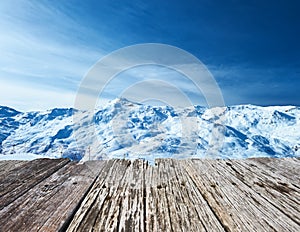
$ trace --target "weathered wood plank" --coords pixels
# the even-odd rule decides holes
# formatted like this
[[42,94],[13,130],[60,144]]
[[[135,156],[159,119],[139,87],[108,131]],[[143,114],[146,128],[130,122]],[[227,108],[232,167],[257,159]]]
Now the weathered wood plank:
[[[199,191],[192,180],[187,176],[185,170],[177,163],[179,162],[169,159],[164,159],[160,160],[157,160],[157,169],[157,173],[151,176],[152,181],[150,186],[146,184],[147,188],[147,222],[150,222],[147,226],[147,231],[154,231],[158,230],[167,231],[205,231],[209,230],[214,231],[224,231],[224,229]],[[170,223],[165,223],[168,219]]]
[[189,199],[190,203],[188,208],[189,210],[195,208],[198,216],[191,224],[191,228],[196,228],[192,231],[201,231],[194,225],[201,224],[206,231],[225,231],[225,229],[215,214],[215,213],[210,207],[210,206],[203,196],[201,192],[183,167],[176,161],[172,159],[173,164],[177,167],[177,172],[176,176],[180,177],[176,182],[181,184],[181,186],[186,192],[183,199]]
[[39,183],[69,162],[69,160],[65,159],[56,160],[50,159],[37,159],[39,160],[34,160],[26,163],[19,168],[14,169],[7,172],[5,176],[0,176],[0,209],[2,209]]
[[300,229],[299,224],[298,224],[269,202],[259,194],[234,175],[229,172],[227,168],[220,168],[220,161],[210,160],[194,160],[192,161],[180,161],[184,166],[197,185],[199,189],[226,229],[232,231],[299,231]]
[[[124,161],[110,160],[106,165],[99,175],[96,181],[89,192],[76,213],[73,219],[68,226],[67,231],[91,231],[94,226],[100,227],[104,230],[108,230],[112,227],[106,224],[115,222],[109,220],[108,217],[111,209],[114,210],[116,202],[112,197],[113,193],[115,192],[116,186],[125,173],[128,161]],[[97,220],[101,220],[101,222],[96,223]]]
[[7,172],[16,168],[21,168],[20,166],[28,162],[28,161],[12,160],[3,160],[5,161],[0,161],[0,176],[2,176],[6,175]]
[[[293,220],[300,225],[300,194],[299,189],[290,183],[290,179],[276,173],[267,168],[262,165],[258,164],[259,166],[253,165],[253,161],[249,160],[229,160],[225,161],[221,161],[216,164],[220,170],[227,170],[233,175],[234,175],[249,187],[255,191],[270,203],[276,208]],[[298,179],[298,184],[300,183],[300,179]]]
[[[167,170],[163,170],[161,167],[162,164],[157,159],[157,167],[150,167],[152,174],[151,179],[146,180],[152,185],[148,186],[151,188],[146,200],[148,202],[147,207],[153,212],[151,216],[153,218],[150,220],[154,220],[153,231],[166,231],[171,230],[171,213],[170,211],[172,206],[169,208],[168,200],[167,185],[166,181],[167,177]],[[151,206],[154,207],[155,208],[150,209]],[[153,204],[151,205],[150,202]]]
[[251,159],[247,159],[247,162],[251,163],[252,166],[257,166],[263,170],[268,170],[280,176],[286,177],[289,181],[290,183],[296,185],[294,186],[300,189],[299,182],[300,184],[300,175],[299,177],[300,169],[300,160],[296,158],[283,158],[279,159],[269,158],[255,158]]
[[118,188],[121,192],[118,199],[116,199],[119,203],[119,210],[118,215],[115,216],[116,224],[115,228],[119,231],[143,231],[145,230],[144,226],[145,222],[144,214],[145,210],[144,197],[145,182],[144,177],[144,172],[148,165],[141,160],[135,160],[128,165],[126,172],[119,185],[122,188]]
[[[43,226],[40,227],[39,231],[56,231],[65,227],[66,224],[69,224],[69,221],[73,216],[76,212],[80,204],[84,199],[90,188],[99,174],[106,165],[107,161],[94,161],[93,165],[88,163],[82,164],[78,164],[68,171],[68,179],[61,184],[55,182],[56,186],[59,187],[56,194],[45,204],[48,211],[50,210],[46,205],[50,206],[57,205],[53,211],[55,217],[50,217]],[[65,178],[65,174],[56,173],[61,178]],[[51,184],[52,178],[49,181]],[[45,214],[45,220],[47,215]],[[59,200],[56,198],[60,197]]]
[[[0,210],[1,229],[5,231],[56,231],[63,227],[64,222],[70,218],[79,203],[97,176],[95,173],[95,169],[91,170],[89,166],[84,164],[68,163],[63,167],[49,177],[45,179],[40,183],[36,185],[16,200],[11,204]],[[105,164],[104,162],[97,161],[99,172]]]
[[[114,167],[117,175],[112,179],[116,181],[111,181],[110,177],[106,179],[104,183],[108,194],[100,206],[102,210],[97,213],[98,214],[92,226],[94,230],[99,231],[104,229],[107,231],[143,231],[143,207],[142,194],[140,185],[143,181],[143,162],[137,160],[133,162],[129,161],[123,161]],[[139,170],[139,165],[141,165],[141,170]],[[91,224],[87,224],[86,226],[91,226]],[[96,211],[92,212],[96,213]]]

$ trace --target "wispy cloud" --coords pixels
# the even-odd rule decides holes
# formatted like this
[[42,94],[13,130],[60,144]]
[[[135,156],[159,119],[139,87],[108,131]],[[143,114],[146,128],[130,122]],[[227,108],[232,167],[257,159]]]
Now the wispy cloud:
[[[158,10],[157,3],[125,0],[121,2],[107,0],[90,1],[11,0],[0,2],[0,92],[7,94],[1,95],[0,104],[25,109],[25,104],[21,101],[26,97],[25,88],[31,94],[47,96],[43,98],[45,106],[56,107],[59,102],[54,101],[56,92],[60,94],[62,103],[71,93],[75,96],[83,77],[97,60],[112,51],[121,47],[138,43],[156,42],[174,45],[187,50],[206,62],[222,91],[226,105],[243,103],[264,104],[286,103],[299,105],[299,62],[297,30],[299,22],[297,13],[290,5],[274,4],[265,4],[273,15],[268,22],[268,30],[254,20],[265,20],[265,11],[254,12],[261,7],[244,8],[244,3],[235,3],[219,4],[206,1],[202,4],[187,4],[177,0],[172,4],[161,2]],[[152,89],[160,87],[149,80],[161,81],[171,85],[161,84],[170,97],[174,92],[173,85],[188,96],[194,104],[203,104],[204,94],[214,100],[214,83],[202,82],[200,90],[183,75],[160,67],[137,67],[122,73],[108,83],[98,75],[87,87],[87,95],[97,95],[100,90],[97,86],[107,84],[103,94],[104,98],[113,98],[119,96],[125,90],[141,82],[144,92],[154,93]],[[183,59],[178,65],[190,66],[189,72],[193,74],[193,64],[186,64]],[[16,89],[22,87],[22,91],[8,92],[5,88],[9,86]],[[289,10],[279,17],[277,10],[285,9],[289,5]],[[170,54],[170,59],[177,58],[176,54]],[[137,91],[136,94],[143,94],[143,91]],[[282,36],[276,36],[280,30]],[[34,104],[28,104],[30,110]],[[273,19],[276,23],[271,23]]]
[[0,97],[2,105],[12,106],[18,110],[24,111],[39,110],[45,110],[57,107],[61,108],[66,107],[68,108],[73,106],[75,98],[75,94],[71,91],[66,90],[62,91],[60,89],[52,87],[46,87],[43,85],[34,85],[24,82],[17,85],[14,81],[6,80],[1,80],[1,86]]
[[[125,97],[135,101],[140,102],[148,98],[166,101],[168,98],[170,103],[175,106],[187,106],[194,104],[207,105],[207,103],[204,94],[190,79],[181,73],[169,68],[157,65],[143,65],[134,67],[122,72],[115,76],[111,76],[111,79],[105,83],[104,79],[100,78],[103,76],[102,70],[95,70],[95,73],[88,75],[88,80],[85,82],[86,86],[81,86],[85,94],[95,98],[99,96],[105,98]],[[214,90],[210,83],[206,83],[203,81],[200,87],[204,88]]]
[[[1,15],[0,13],[0,50],[1,54],[0,61],[0,78],[1,84],[0,91],[3,92],[5,87],[4,81],[9,79],[11,85],[19,86],[25,84],[32,91],[37,91],[35,87],[38,85],[40,89],[51,87],[58,89],[61,95],[65,92],[67,97],[71,89],[75,93],[79,84],[81,79],[91,66],[104,54],[104,50],[96,49],[92,46],[86,46],[85,41],[70,39],[71,34],[79,34],[93,33],[84,28],[74,20],[58,9],[50,6],[49,3],[46,7],[41,1],[18,1],[17,3],[13,1],[2,1],[0,4]],[[14,99],[18,99],[19,92],[10,93],[6,91],[6,95],[1,98],[1,104],[11,103],[11,106],[20,106],[20,100],[14,102]],[[54,95],[50,95],[45,99],[45,105],[50,105]],[[45,91],[44,94],[56,94],[53,92]],[[58,102],[53,102],[54,107]]]

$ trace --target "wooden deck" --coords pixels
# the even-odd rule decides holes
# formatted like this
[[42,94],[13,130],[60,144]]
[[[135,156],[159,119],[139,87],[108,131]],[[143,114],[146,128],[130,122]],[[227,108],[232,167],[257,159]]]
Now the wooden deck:
[[22,161],[0,161],[0,231],[152,231],[284,231],[300,232],[300,160],[295,158],[277,159],[261,158],[242,160],[177,160],[165,159],[157,160],[156,166],[150,166],[146,162],[139,160],[132,162],[124,160],[92,161],[83,164],[79,164],[62,159],[58,160],[41,159],[28,162]]

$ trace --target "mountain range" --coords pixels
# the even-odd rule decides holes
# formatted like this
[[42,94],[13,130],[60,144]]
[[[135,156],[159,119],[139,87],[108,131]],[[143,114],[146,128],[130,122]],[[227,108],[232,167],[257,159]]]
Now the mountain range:
[[53,109],[45,111],[21,112],[5,106],[0,106],[0,159],[31,159],[37,157],[43,157],[58,158],[63,157],[81,161],[96,159],[123,158],[133,159],[140,158],[152,162],[157,158],[238,158],[261,157],[300,157],[300,111],[300,107],[292,106],[271,106],[265,107],[250,105],[241,105],[224,107],[208,108],[200,106],[193,106],[181,109],[175,109],[169,106],[153,106],[135,103],[122,98],[114,100],[92,112],[84,111],[71,108],[65,109]]

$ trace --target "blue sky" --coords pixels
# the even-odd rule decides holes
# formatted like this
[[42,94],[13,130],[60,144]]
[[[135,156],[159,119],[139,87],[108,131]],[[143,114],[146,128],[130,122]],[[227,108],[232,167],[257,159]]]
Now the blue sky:
[[[33,110],[57,107],[73,106],[75,95],[81,80],[91,67],[102,57],[119,48],[139,43],[160,43],[173,45],[189,52],[202,61],[212,73],[221,89],[226,105],[245,104],[270,105],[300,105],[300,16],[299,12],[300,4],[298,0],[252,1],[232,0],[138,1],[88,0],[84,1],[72,0],[51,1],[39,0],[5,0],[0,2],[0,105],[7,105],[22,110]],[[180,75],[173,72],[168,72],[163,68],[146,67],[122,73],[108,90],[107,97],[113,98],[121,92],[125,85],[135,78],[147,79],[144,74],[149,72],[149,78],[162,75],[169,79],[172,84],[184,86],[184,90],[195,103],[203,104],[203,97],[199,96],[190,82],[182,82]]]

